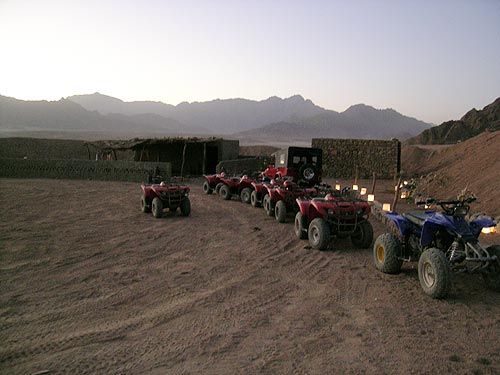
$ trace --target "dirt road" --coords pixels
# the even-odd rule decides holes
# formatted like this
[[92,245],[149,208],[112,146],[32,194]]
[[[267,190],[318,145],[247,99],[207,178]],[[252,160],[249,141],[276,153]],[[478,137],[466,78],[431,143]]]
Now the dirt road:
[[[486,290],[479,276],[456,276],[452,296],[443,302],[433,300],[422,294],[414,265],[406,266],[400,275],[392,276],[379,273],[372,266],[371,250],[354,250],[348,240],[337,243],[334,250],[322,252],[307,249],[307,242],[295,239],[292,224],[280,224],[265,216],[263,211],[235,201],[224,202],[215,196],[203,196],[198,185],[192,185],[192,217],[168,216],[158,220],[139,211],[139,184],[110,182],[2,179],[0,185],[0,373],[94,374],[99,373],[214,374],[448,373],[499,374],[500,367],[500,295]],[[376,236],[382,232],[383,227],[372,219]]]

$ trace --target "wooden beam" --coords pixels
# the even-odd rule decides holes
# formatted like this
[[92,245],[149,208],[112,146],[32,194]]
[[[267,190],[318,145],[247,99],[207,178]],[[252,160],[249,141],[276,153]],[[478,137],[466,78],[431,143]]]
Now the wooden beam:
[[181,173],[181,179],[183,176],[184,167],[185,161],[185,156],[187,144],[187,142],[184,143],[184,144],[182,156]]
[[371,194],[375,194],[376,178],[376,172],[373,172],[372,182],[371,193]]
[[206,142],[204,142],[203,145],[203,161],[202,172],[205,176],[206,172]]
[[400,191],[401,177],[399,177],[397,184],[395,188],[395,193],[392,206],[391,207],[391,211],[395,212],[399,197]]

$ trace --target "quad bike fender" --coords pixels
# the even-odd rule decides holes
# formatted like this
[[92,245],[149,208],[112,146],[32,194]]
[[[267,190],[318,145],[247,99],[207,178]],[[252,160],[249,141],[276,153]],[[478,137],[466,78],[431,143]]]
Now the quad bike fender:
[[474,220],[469,223],[471,230],[474,234],[477,238],[481,232],[481,230],[484,228],[497,226],[497,222],[492,218],[487,216],[479,216],[478,218]]
[[261,195],[265,190],[264,184],[256,182],[252,182],[251,186],[253,187],[251,188],[257,192],[257,194]]
[[421,237],[420,241],[422,246],[426,246],[430,244],[434,237],[435,232],[440,229],[444,229],[452,233],[456,233],[461,236],[468,237],[473,237],[475,234],[469,224],[464,218],[460,217],[455,217],[437,212],[429,217],[425,222],[422,228]]
[[269,189],[269,194],[271,201],[274,205],[277,201],[282,200],[283,200],[281,195],[278,191],[278,189]]
[[211,188],[214,188],[217,184],[219,181],[219,177],[216,175],[203,175],[203,176],[209,184]]
[[303,200],[299,198],[297,198],[296,201],[299,208],[299,210],[303,216],[307,217],[309,211],[309,207],[311,203],[311,201],[309,200]]
[[387,214],[386,212],[386,217],[393,222],[396,226],[401,236],[405,236],[410,233],[411,224],[410,223],[407,219],[400,215],[396,213],[394,213],[388,212]]

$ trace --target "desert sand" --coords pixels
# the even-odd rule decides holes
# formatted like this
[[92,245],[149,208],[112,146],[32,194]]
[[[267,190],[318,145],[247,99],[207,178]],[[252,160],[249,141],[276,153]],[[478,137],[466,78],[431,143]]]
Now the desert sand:
[[[206,374],[362,374],[419,373],[500,374],[500,294],[486,290],[480,276],[455,275],[451,297],[441,301],[429,299],[420,289],[415,264],[407,264],[400,275],[384,275],[373,268],[371,250],[354,250],[348,239],[336,242],[331,250],[322,252],[310,249],[307,242],[295,239],[292,223],[280,224],[257,209],[234,200],[226,202],[215,196],[202,195],[199,180],[192,184],[192,217],[169,215],[159,220],[139,211],[140,184],[116,182],[0,179],[0,374],[95,374],[99,373]],[[377,236],[384,231],[382,224],[371,218]]]

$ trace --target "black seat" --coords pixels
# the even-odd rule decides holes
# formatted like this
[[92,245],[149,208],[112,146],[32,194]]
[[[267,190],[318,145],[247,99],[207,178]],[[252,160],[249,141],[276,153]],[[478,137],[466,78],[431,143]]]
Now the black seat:
[[415,224],[416,225],[421,227],[424,223],[428,216],[425,212],[421,211],[412,211],[401,215],[403,216],[408,220]]

